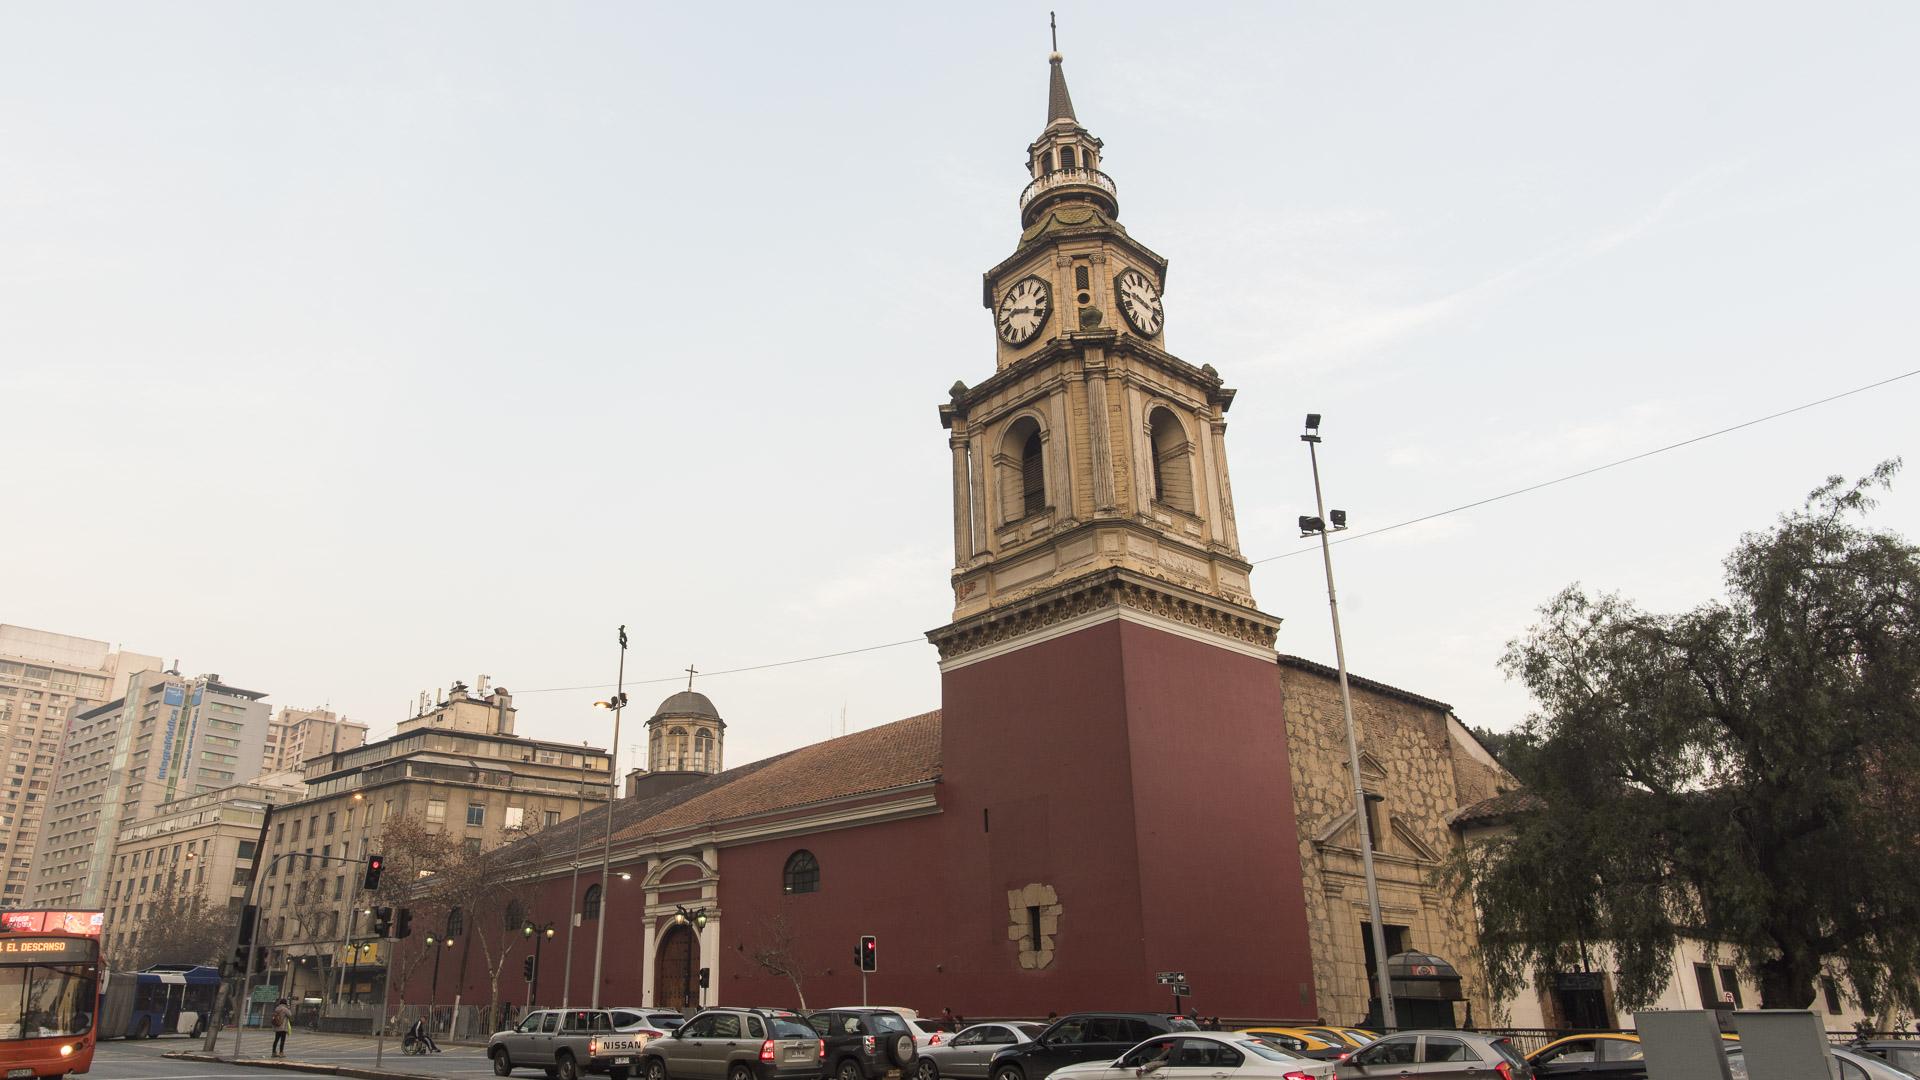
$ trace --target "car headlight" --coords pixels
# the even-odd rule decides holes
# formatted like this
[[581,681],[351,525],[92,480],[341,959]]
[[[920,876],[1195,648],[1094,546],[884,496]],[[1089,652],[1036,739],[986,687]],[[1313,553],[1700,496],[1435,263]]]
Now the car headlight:
[[74,1046],[71,1044],[63,1044],[59,1051],[62,1057],[71,1056],[74,1052]]

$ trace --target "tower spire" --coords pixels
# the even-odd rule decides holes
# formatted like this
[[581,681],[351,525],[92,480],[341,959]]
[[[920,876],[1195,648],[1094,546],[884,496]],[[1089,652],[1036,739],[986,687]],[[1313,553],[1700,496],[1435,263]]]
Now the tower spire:
[[1064,76],[1062,64],[1063,56],[1058,50],[1057,23],[1054,13],[1050,12],[1050,27],[1053,49],[1049,56],[1050,66],[1049,97],[1047,122],[1049,126],[1060,120],[1077,123],[1073,107]]

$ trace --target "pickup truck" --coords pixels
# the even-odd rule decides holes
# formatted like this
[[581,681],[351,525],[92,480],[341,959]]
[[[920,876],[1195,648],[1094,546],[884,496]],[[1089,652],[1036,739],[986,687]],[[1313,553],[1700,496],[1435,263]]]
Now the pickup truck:
[[626,1080],[635,1073],[653,1032],[647,1030],[617,1031],[607,1010],[570,1009],[566,1010],[539,1010],[529,1013],[515,1028],[495,1033],[489,1039],[487,1053],[496,1076],[509,1076],[514,1069],[538,1069],[559,1080],[577,1080],[582,1074],[605,1075],[615,1080]]

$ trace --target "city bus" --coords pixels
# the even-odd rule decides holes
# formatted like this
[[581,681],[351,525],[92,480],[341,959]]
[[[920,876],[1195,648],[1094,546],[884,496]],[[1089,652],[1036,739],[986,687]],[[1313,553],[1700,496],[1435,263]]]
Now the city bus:
[[104,974],[97,1028],[99,1039],[158,1037],[163,1034],[203,1035],[222,982],[217,968],[191,965],[156,965],[139,972],[113,972]]
[[104,912],[96,910],[0,910],[0,1076],[9,1080],[56,1077],[89,1071],[93,1056],[95,1019],[98,1002],[98,965]]

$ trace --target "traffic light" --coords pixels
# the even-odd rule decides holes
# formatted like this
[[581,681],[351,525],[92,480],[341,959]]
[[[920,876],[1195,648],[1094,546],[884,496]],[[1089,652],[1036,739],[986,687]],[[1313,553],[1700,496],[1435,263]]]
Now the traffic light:
[[523,959],[523,977],[526,981],[531,982],[534,976],[534,957],[528,956]]
[[394,937],[403,939],[411,935],[411,909],[401,908],[396,911],[395,922],[395,930]]
[[368,858],[363,884],[364,889],[370,891],[377,889],[384,866],[384,856],[379,854],[374,854]]
[[384,938],[388,937],[392,928],[393,914],[393,909],[386,907],[374,907],[372,911],[370,932],[374,937]]
[[860,971],[869,973],[877,971],[877,938],[872,935],[863,935],[860,940],[859,955]]
[[704,990],[710,986],[710,968],[703,967],[698,970],[698,986]]

